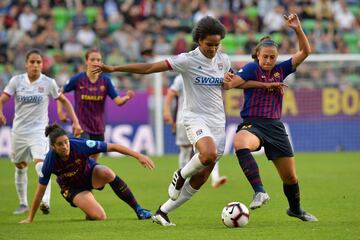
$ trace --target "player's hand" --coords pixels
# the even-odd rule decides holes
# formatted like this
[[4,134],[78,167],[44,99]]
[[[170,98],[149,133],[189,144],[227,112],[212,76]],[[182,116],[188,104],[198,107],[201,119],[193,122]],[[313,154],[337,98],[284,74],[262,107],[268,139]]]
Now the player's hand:
[[267,83],[267,85],[266,86],[269,91],[273,91],[278,92],[282,95],[285,93],[284,88],[288,87],[289,86],[285,83],[281,82],[275,82],[271,83]]
[[28,224],[32,223],[32,219],[31,221],[29,217],[19,222],[21,224]]
[[135,95],[135,92],[132,90],[128,90],[127,92],[128,100],[132,99]]
[[291,15],[286,16],[288,15],[283,15],[285,22],[286,25],[291,28],[294,29],[301,27],[301,24],[299,19],[297,15],[298,14],[289,14]]
[[173,124],[174,122],[173,118],[169,112],[164,112],[163,114],[164,122],[168,124]]
[[227,71],[224,75],[224,82],[228,83],[232,81],[234,77],[234,73],[228,72]]
[[73,135],[76,137],[80,137],[81,133],[83,132],[81,127],[79,123],[73,123],[72,126]]
[[5,117],[1,112],[0,117],[0,125],[5,125],[6,123],[6,118]]
[[113,72],[113,67],[106,65],[102,63],[95,63],[91,65],[91,72],[94,74],[104,73]]
[[140,155],[137,159],[141,165],[142,165],[146,168],[150,169],[154,169],[155,167],[155,163],[148,157],[142,154],[140,154]]

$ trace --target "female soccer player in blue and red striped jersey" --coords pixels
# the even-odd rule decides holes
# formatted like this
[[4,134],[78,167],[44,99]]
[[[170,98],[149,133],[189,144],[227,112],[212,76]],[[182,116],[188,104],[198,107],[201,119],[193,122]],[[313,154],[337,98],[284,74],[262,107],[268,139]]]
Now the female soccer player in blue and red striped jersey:
[[[238,126],[237,133],[234,139],[234,146],[238,160],[243,171],[255,192],[253,200],[250,204],[250,209],[255,209],[260,207],[267,202],[270,198],[264,189],[260,176],[258,166],[251,152],[259,149],[264,146],[266,157],[274,163],[283,182],[283,189],[289,203],[290,208],[286,211],[289,216],[296,217],[304,221],[317,221],[316,217],[306,212],[300,208],[300,195],[298,181],[295,169],[295,160],[292,148],[284,126],[280,120],[282,107],[283,91],[271,91],[264,89],[252,89],[244,89],[245,100],[241,115],[243,122]],[[311,51],[310,45],[307,38],[302,29],[298,16],[295,13],[284,17],[286,25],[294,30],[297,36],[299,43],[299,49],[290,59],[280,63],[276,63],[278,55],[278,48],[276,43],[269,37],[263,38],[255,48],[252,56],[255,61],[246,65],[238,72],[236,77],[230,73],[226,74],[224,81],[226,88],[237,87],[242,81],[255,80],[261,82],[283,82],[286,77],[295,71],[297,66],[302,63]]]
[[[114,102],[116,104],[120,106],[124,104],[134,96],[134,91],[129,90],[125,96],[121,97],[119,96],[112,83],[109,76],[105,74],[95,74],[91,72],[91,66],[95,63],[101,63],[102,59],[101,53],[95,49],[89,49],[85,55],[86,72],[82,72],[75,75],[64,85],[63,90],[64,93],[74,91],[75,101],[75,111],[76,113],[83,131],[80,136],[82,138],[101,141],[104,141],[105,124],[104,119],[106,97],[109,96]],[[62,105],[58,103],[58,114],[61,121],[66,121],[66,117],[62,110]],[[98,154],[97,154],[92,157],[96,160],[98,158]]]
[[55,124],[46,127],[45,135],[49,137],[51,149],[46,156],[42,170],[42,174],[39,178],[39,183],[31,207],[28,218],[19,223],[31,223],[33,220],[52,173],[55,174],[63,196],[73,207],[79,207],[86,215],[86,220],[106,220],[106,215],[104,209],[96,200],[92,193],[92,189],[102,190],[108,183],[119,198],[128,203],[128,205],[134,209],[138,219],[147,219],[151,217],[151,212],[142,208],[137,202],[130,189],[124,181],[119,177],[109,168],[103,165],[100,165],[94,160],[89,157],[90,155],[102,152],[116,152],[131,156],[137,159],[142,166],[152,170],[155,166],[153,161],[145,155],[134,151],[124,146],[117,144],[107,143],[100,141],[89,140],[74,138],[69,139],[64,129]]

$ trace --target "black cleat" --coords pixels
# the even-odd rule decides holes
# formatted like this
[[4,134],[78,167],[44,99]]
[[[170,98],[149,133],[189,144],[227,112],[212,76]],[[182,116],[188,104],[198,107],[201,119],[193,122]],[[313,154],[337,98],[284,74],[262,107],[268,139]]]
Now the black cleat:
[[295,213],[289,209],[287,211],[287,215],[301,219],[303,221],[316,222],[319,220],[316,217],[309,213],[308,213],[301,209],[301,212],[298,214]]

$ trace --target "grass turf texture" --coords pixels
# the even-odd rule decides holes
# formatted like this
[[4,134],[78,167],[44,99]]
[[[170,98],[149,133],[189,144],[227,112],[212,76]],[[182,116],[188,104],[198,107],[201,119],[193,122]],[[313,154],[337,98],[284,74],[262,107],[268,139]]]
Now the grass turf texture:
[[[222,175],[227,175],[229,179],[228,183],[219,189],[212,189],[209,180],[197,195],[183,206],[169,215],[171,220],[178,226],[165,228],[153,223],[149,220],[141,221],[137,220],[135,213],[125,204],[116,197],[108,185],[102,192],[94,191],[96,197],[105,209],[108,219],[104,221],[85,221],[83,213],[78,209],[73,208],[63,199],[53,175],[51,209],[50,215],[43,215],[39,210],[32,225],[17,224],[28,215],[15,216],[11,213],[18,205],[14,182],[14,165],[7,159],[0,159],[0,239],[59,239],[63,240],[90,239],[155,239],[159,240],[166,239],[174,240],[179,239],[259,239],[302,239],[360,239],[360,176],[360,153],[298,153],[296,156],[297,172],[300,182],[302,207],[319,218],[319,223],[306,223],[286,215],[287,202],[282,191],[282,184],[272,163],[267,161],[264,156],[256,156],[260,169],[264,185],[271,198],[267,205],[250,213],[250,222],[245,228],[235,229],[226,228],[221,222],[221,210],[228,202],[239,201],[248,205],[252,198],[252,190],[240,169],[234,156],[225,156],[221,159],[220,170]],[[156,163],[156,169],[152,171],[145,170],[131,158],[112,158],[102,157],[99,162],[110,167],[128,183],[141,205],[154,211],[167,199],[167,188],[173,172],[177,167],[177,156],[153,157]],[[34,194],[37,179],[35,175],[34,166],[32,163],[29,169],[29,187],[28,194],[30,203]]]

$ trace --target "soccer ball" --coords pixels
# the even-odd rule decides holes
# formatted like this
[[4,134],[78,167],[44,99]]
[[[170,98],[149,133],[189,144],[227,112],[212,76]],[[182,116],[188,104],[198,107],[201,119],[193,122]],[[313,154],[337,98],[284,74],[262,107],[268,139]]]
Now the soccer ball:
[[232,203],[228,203],[223,209],[221,215],[223,224],[228,227],[233,228],[240,227],[244,227],[249,221],[249,211],[247,207],[242,203],[238,202],[230,202]]

